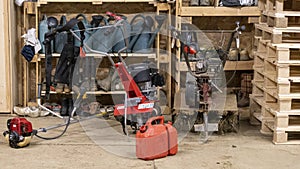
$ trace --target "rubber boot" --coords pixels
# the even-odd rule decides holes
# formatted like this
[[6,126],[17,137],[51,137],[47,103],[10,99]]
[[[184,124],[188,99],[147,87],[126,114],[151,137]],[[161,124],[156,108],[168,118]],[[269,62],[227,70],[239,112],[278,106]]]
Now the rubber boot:
[[[73,100],[74,99],[70,98],[68,100],[68,115],[72,115],[71,114],[74,108],[74,104],[73,106],[74,102],[73,104]],[[76,116],[77,115],[75,111],[74,116]]]
[[190,2],[190,6],[199,6],[199,0],[191,0]]
[[64,84],[62,83],[57,83],[57,85],[55,89],[57,93],[62,93],[64,90]]
[[96,91],[98,90],[95,78],[96,76],[96,65],[94,57],[90,57],[92,58],[89,58],[90,68],[90,72],[89,77],[90,75],[89,79],[90,77],[90,90],[92,91]]
[[249,96],[245,95],[238,101],[237,105],[238,103],[238,107],[245,107],[249,106],[250,102]]
[[200,0],[200,6],[209,6],[210,5],[210,1],[208,0]]
[[68,98],[63,98],[62,101],[61,106],[62,104],[62,107],[60,115],[63,116],[67,116],[68,114],[69,103]]

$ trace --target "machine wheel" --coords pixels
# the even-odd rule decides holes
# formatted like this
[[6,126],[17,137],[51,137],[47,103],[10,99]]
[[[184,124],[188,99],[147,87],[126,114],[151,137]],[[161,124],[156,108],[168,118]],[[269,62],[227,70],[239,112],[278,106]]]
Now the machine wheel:
[[155,102],[153,109],[152,114],[151,112],[151,117],[160,116],[161,116],[161,110],[160,106],[156,103]]
[[194,122],[194,116],[192,115],[188,115],[187,113],[183,112],[179,112],[175,117],[174,126],[178,131],[183,132],[187,132],[191,130],[192,130]]

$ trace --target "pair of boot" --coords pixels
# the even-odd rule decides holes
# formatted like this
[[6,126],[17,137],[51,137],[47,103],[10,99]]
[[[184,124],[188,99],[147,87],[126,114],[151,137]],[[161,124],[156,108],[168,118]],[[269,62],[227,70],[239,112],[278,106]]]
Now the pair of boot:
[[231,48],[228,54],[228,60],[232,61],[236,61],[240,60],[241,61],[245,61],[250,60],[250,57],[248,52],[247,49],[239,49]]
[[68,85],[66,84],[61,83],[57,83],[56,88],[55,89],[56,93],[64,93],[62,92],[66,93],[70,93],[71,91]]
[[62,101],[62,108],[60,114],[62,116],[67,116],[71,115],[72,112],[74,107],[73,106],[73,99],[71,98],[63,98]]

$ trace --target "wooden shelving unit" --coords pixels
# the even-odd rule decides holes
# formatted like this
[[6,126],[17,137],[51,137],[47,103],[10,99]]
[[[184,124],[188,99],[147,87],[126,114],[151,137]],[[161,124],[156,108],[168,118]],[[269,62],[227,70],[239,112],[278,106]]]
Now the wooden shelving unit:
[[[187,2],[183,0],[178,0],[180,1],[176,1],[176,14],[177,18],[176,23],[177,29],[181,30],[181,23],[193,23],[193,20],[198,18],[205,17],[248,17],[248,23],[254,23],[258,21],[258,17],[260,16],[261,12],[257,6],[230,7],[218,6],[218,1],[214,1],[215,3],[210,6],[187,6]],[[236,70],[245,71],[253,71],[254,60],[244,61],[232,61],[226,60],[223,71],[232,71]],[[177,83],[175,91],[179,91],[182,85],[180,81],[181,79],[181,72],[187,71],[187,69],[184,62],[180,61],[180,57],[181,53],[180,49],[176,51],[177,58],[174,62],[175,72],[174,74]],[[223,33],[221,30],[217,30],[220,34]],[[177,48],[179,48],[181,44],[177,44]],[[210,31],[212,32],[212,30],[207,30]],[[203,32],[205,33],[205,29]],[[176,72],[178,70],[180,72]]]
[[[167,3],[161,3],[157,1],[153,0],[83,0],[40,0],[37,2],[24,2],[24,31],[25,31],[32,27],[36,28],[38,31],[38,25],[42,15],[46,14],[49,16],[55,16],[66,15],[68,20],[68,17],[73,17],[80,13],[83,13],[87,16],[95,14],[103,14],[107,11],[111,11],[116,12],[127,14],[132,14],[136,12],[151,12],[155,14],[160,14],[162,13],[168,15],[168,21],[171,21],[171,9],[172,5]],[[167,94],[168,105],[168,109],[165,113],[170,113],[171,93],[171,78],[168,74],[171,70],[170,58],[171,52],[171,39],[169,35],[166,40],[166,47],[164,50],[160,50],[160,41],[161,35],[157,35],[155,43],[156,51],[151,53],[124,53],[121,55],[125,58],[143,58],[152,60],[157,63],[158,69],[163,69],[164,72],[166,72],[166,84],[164,88]],[[29,99],[30,95],[30,88],[34,88],[33,84],[29,85],[30,80],[28,65],[24,70],[24,76],[25,74],[24,83],[24,94],[25,96],[22,104],[26,105]],[[41,81],[41,64],[46,55],[43,54],[37,54],[33,61],[35,65],[36,76],[35,85]],[[99,91],[95,92],[90,92],[89,94],[99,95],[104,94],[117,94],[120,92],[106,92]],[[133,6],[135,9],[139,7],[139,11],[135,11],[123,8],[123,5]],[[103,55],[89,53],[86,57],[93,56],[100,59]],[[54,53],[52,58],[59,58],[60,54]],[[74,11],[74,5],[77,5],[76,9]],[[111,56],[115,56],[115,54],[110,54]],[[56,94],[55,92],[51,92],[51,94]],[[82,3],[82,7],[78,5]],[[167,23],[166,26],[171,23]]]

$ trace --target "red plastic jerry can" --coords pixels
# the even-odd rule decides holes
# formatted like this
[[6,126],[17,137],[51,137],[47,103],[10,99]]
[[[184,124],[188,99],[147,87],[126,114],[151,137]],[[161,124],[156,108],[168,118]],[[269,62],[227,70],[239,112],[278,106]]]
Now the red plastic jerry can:
[[167,126],[167,131],[169,139],[169,146],[168,151],[169,149],[168,155],[174,155],[176,154],[178,150],[178,146],[177,139],[178,138],[177,131],[175,127],[173,127],[171,123],[165,124],[166,128]]
[[141,159],[148,160],[150,160],[164,157],[168,155],[173,155],[177,153],[178,146],[177,145],[177,132],[175,128],[170,124],[164,124],[164,117],[162,116],[156,116],[158,117],[153,117],[148,120],[145,125],[140,128],[136,135],[136,156]]

